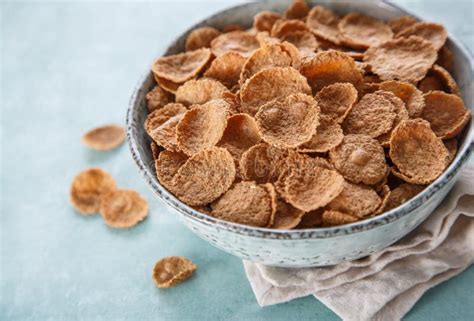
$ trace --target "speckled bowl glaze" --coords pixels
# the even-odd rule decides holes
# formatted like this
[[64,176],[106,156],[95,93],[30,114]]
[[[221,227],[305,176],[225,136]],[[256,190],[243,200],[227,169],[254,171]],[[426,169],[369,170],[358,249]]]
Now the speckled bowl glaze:
[[[156,178],[152,156],[149,149],[150,139],[142,127],[147,114],[145,95],[156,84],[151,73],[147,72],[133,93],[127,115],[127,133],[131,152],[140,172],[151,188],[164,203],[175,209],[182,220],[193,232],[216,247],[244,259],[272,266],[301,267],[333,265],[367,256],[384,248],[395,242],[410,232],[426,219],[444,198],[457,180],[459,172],[468,159],[472,148],[473,132],[472,121],[464,131],[456,158],[443,174],[420,194],[401,206],[379,216],[354,223],[336,227],[299,230],[275,230],[263,228],[255,228],[220,220],[199,212],[182,203],[162,186]],[[186,35],[196,27],[208,25],[220,28],[228,24],[236,23],[251,27],[253,15],[262,10],[271,10],[283,13],[289,1],[269,1],[242,5],[221,12],[199,23],[177,38],[162,55],[173,54],[182,51]],[[456,58],[454,76],[459,83],[466,106],[472,107],[473,83],[473,72],[471,55],[460,42],[450,35],[448,43]],[[385,20],[409,13],[389,3],[373,1],[354,1],[350,2],[332,1],[323,4],[340,14],[357,11]],[[319,3],[313,0],[312,5]]]

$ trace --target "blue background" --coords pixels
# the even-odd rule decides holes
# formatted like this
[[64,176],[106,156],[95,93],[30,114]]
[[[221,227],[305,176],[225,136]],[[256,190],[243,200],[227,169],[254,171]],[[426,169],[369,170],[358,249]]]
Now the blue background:
[[[89,128],[109,122],[124,123],[126,109],[131,92],[140,75],[170,41],[192,24],[211,14],[242,1],[214,1],[104,2],[5,2],[0,3],[1,79],[1,200],[0,319],[7,320],[279,320],[299,319],[338,320],[337,316],[311,296],[284,304],[262,308],[257,305],[240,260],[212,247],[187,230],[173,213],[152,195],[139,175],[125,145],[109,153],[94,152],[81,145],[80,137]],[[77,172],[89,166],[101,166],[115,177],[119,186],[139,190],[150,202],[150,214],[147,220],[131,230],[114,230],[107,227],[99,216],[85,217],[76,213],[68,203],[70,182]],[[427,292],[407,316],[406,320],[474,320],[474,266],[462,274]],[[473,50],[473,1],[396,1],[426,19],[442,23]],[[150,279],[154,262],[165,255],[183,255],[193,260],[200,267],[194,277],[176,288],[159,291]]]

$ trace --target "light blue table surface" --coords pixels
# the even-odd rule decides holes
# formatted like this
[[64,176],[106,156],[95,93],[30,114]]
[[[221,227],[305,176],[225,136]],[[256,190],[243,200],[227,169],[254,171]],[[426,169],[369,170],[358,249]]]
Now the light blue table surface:
[[[173,213],[154,197],[140,176],[125,144],[113,152],[102,153],[89,150],[80,143],[80,136],[89,128],[109,122],[124,123],[126,109],[131,92],[140,75],[167,43],[191,24],[217,11],[242,1],[161,1],[157,3],[133,2],[20,2],[4,2],[0,3],[1,83],[1,219],[0,320],[285,320],[296,319],[338,320],[337,316],[311,296],[284,304],[262,308],[257,305],[240,260],[209,245],[187,230]],[[147,220],[131,230],[114,230],[107,227],[99,216],[85,217],[76,213],[69,204],[69,187],[74,174],[90,166],[101,166],[115,177],[119,186],[139,190],[150,202],[150,214]],[[427,292],[407,316],[406,320],[474,320],[474,266],[460,275]],[[398,3],[429,20],[441,22],[473,50],[473,1],[436,1],[398,1]],[[167,255],[185,255],[200,266],[195,276],[187,282],[171,290],[157,290],[151,279],[152,268],[157,259]]]

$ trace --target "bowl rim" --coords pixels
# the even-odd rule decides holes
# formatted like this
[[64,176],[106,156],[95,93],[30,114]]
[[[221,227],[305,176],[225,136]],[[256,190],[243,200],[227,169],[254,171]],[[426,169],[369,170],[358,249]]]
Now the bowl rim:
[[[338,226],[303,229],[285,229],[280,230],[260,227],[254,227],[222,220],[198,211],[183,203],[161,185],[153,173],[148,170],[140,154],[134,134],[136,130],[133,124],[133,115],[137,102],[137,98],[143,89],[143,85],[152,74],[148,67],[146,72],[141,76],[130,99],[126,118],[127,140],[132,157],[140,172],[150,188],[163,202],[188,218],[198,221],[203,224],[226,230],[231,232],[250,237],[273,239],[306,239],[329,238],[362,232],[391,223],[407,215],[424,204],[437,192],[452,180],[466,163],[473,149],[474,132],[472,116],[466,129],[466,144],[458,152],[455,158],[439,177],[420,193],[405,203],[391,210],[376,216],[352,223]],[[458,39],[448,32],[448,40],[456,45],[463,54],[468,57],[472,79],[473,75],[473,55],[467,47]],[[188,33],[205,20],[211,19],[226,12],[256,4],[251,2],[230,7],[220,11],[196,23],[178,36],[177,39]],[[421,21],[420,17],[389,1],[384,0],[382,4],[396,9]],[[168,46],[163,53],[167,53]]]

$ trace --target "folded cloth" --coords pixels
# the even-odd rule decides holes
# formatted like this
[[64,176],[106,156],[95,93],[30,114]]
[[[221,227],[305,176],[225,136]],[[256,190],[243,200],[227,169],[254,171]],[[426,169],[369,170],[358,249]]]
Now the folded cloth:
[[312,294],[344,320],[399,320],[409,311],[420,297],[430,288],[460,273],[474,262],[474,164],[470,163],[460,174],[460,178],[442,204],[414,231],[395,244],[379,252],[365,258],[329,267],[313,268],[285,268],[269,267],[244,260],[244,267],[258,303],[262,306],[280,303]]

